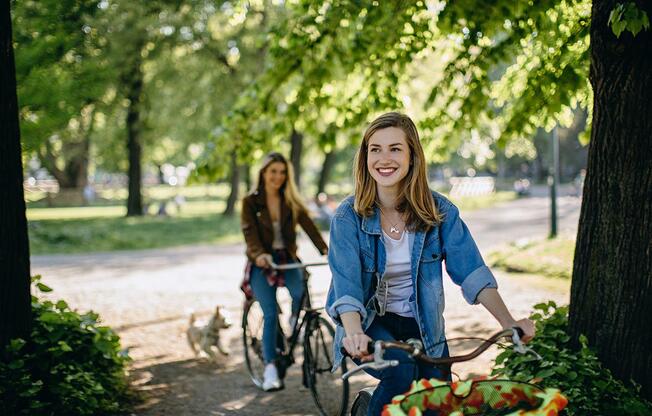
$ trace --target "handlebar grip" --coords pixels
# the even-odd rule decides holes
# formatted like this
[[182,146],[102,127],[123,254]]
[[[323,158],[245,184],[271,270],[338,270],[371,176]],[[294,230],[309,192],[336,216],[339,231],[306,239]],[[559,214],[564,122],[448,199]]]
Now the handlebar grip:
[[[373,354],[375,350],[374,341],[369,341],[367,345],[367,351],[369,354]],[[343,355],[345,357],[351,357],[350,355],[344,347],[341,347],[340,351]]]

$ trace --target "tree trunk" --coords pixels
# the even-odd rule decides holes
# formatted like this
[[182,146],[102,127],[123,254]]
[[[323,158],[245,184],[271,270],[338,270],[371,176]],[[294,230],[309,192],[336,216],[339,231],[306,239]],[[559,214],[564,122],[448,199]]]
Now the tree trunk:
[[336,160],[336,154],[333,147],[329,152],[326,152],[321,172],[319,178],[317,186],[317,191],[316,196],[323,192],[325,192],[325,187],[328,182],[331,172]]
[[303,134],[297,131],[293,128],[290,139],[291,139],[291,148],[290,161],[292,165],[294,171],[295,183],[300,190],[301,183],[300,179],[301,175],[301,162],[303,139]]
[[[90,102],[81,109],[79,117],[80,126],[78,130],[74,133],[73,139],[62,140],[62,149],[56,153],[48,139],[39,149],[38,156],[42,165],[58,182],[61,190],[70,190],[70,192],[78,192],[80,199],[84,188],[88,182],[88,173],[90,149],[90,137],[92,133],[94,125],[94,104]],[[63,169],[58,167],[57,161],[61,161],[64,165]]]
[[247,192],[252,189],[251,169],[249,164],[248,163],[241,166],[243,179],[244,181]]
[[[143,75],[140,54],[133,59],[131,70],[126,74],[125,79],[127,90],[127,97],[129,102],[126,120],[127,132],[127,142],[129,166],[128,171],[128,187],[127,216],[139,216],[143,215],[143,210],[141,188],[142,177],[141,164],[142,155],[141,136],[142,129],[141,112],[141,108],[143,85]],[[141,51],[137,47],[138,55]]]
[[233,216],[235,212],[235,207],[238,200],[239,189],[240,179],[240,171],[239,167],[237,163],[237,153],[234,151],[231,156],[231,168],[230,183],[231,191],[227,201],[226,208],[222,215],[229,216]]
[[9,340],[19,337],[28,337],[30,330],[31,307],[29,247],[23,185],[23,176],[16,85],[15,65],[12,42],[12,34],[9,1],[1,1],[0,6],[0,188],[3,196],[0,200],[0,350]]
[[[593,129],[588,154],[588,163],[575,253],[570,308],[570,329],[573,339],[577,340],[580,334],[585,334],[604,365],[622,380],[632,379],[641,384],[643,395],[652,400],[652,300],[652,183],[652,71],[652,31],[642,31],[635,37],[624,31],[618,40],[607,25],[608,17],[617,1],[593,1],[591,31],[591,61],[590,78],[594,93]],[[639,1],[637,6],[652,17],[652,3]]]

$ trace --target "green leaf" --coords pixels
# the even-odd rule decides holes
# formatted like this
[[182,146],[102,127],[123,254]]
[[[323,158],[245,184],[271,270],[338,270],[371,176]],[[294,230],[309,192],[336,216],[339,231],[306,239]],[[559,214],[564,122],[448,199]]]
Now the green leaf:
[[64,341],[59,341],[58,343],[62,351],[69,352],[73,351],[72,350],[72,348]]
[[37,284],[36,282],[36,286],[40,291],[45,293],[50,292],[53,290],[48,286],[42,283],[38,282]]

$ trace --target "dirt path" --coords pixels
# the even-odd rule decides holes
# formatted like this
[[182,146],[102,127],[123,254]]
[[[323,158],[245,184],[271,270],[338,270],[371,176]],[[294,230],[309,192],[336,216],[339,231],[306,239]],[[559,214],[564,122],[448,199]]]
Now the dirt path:
[[[147,400],[134,411],[138,415],[307,415],[316,414],[309,391],[301,391],[300,365],[292,368],[286,382],[286,390],[272,394],[263,393],[252,385],[244,368],[239,327],[242,299],[238,288],[244,262],[242,245],[228,246],[202,246],[122,253],[103,253],[73,256],[45,256],[33,258],[33,273],[42,274],[44,282],[55,289],[51,297],[66,299],[71,306],[83,310],[92,309],[100,314],[104,322],[117,330],[134,360],[131,369],[135,384]],[[191,308],[200,317],[206,317],[216,304],[223,305],[230,314],[235,325],[225,332],[226,343],[231,350],[231,356],[217,365],[194,357],[185,340],[188,317]],[[523,276],[516,277],[497,273],[501,292],[511,310],[518,316],[526,316],[534,303],[550,299],[563,303],[568,302],[568,283]],[[459,289],[448,281],[445,286],[447,331],[449,337],[464,335],[485,335],[498,328],[484,308],[468,306],[463,300]],[[323,304],[330,276],[326,268],[313,270],[311,288],[315,304]],[[491,355],[487,354],[481,359],[456,369],[461,376],[488,372]],[[300,243],[304,260],[315,260],[319,258],[315,250],[307,243]],[[373,382],[364,375],[353,379],[352,392]],[[490,239],[481,230],[479,242],[484,251],[488,248]],[[499,225],[492,224],[487,228],[494,229]],[[279,299],[288,301],[284,293]],[[468,221],[475,235],[475,226]]]

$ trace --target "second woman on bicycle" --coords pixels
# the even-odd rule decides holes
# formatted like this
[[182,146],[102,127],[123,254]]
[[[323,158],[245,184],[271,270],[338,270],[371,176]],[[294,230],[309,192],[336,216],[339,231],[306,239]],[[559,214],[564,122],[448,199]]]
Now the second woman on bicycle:
[[[444,330],[444,296],[442,280],[442,260],[454,283],[460,286],[464,297],[470,304],[480,303],[505,327],[520,326],[524,331],[526,341],[534,335],[534,327],[531,321],[524,319],[517,321],[511,316],[498,292],[495,278],[484,262],[468,229],[459,216],[458,209],[448,200],[428,187],[425,157],[415,125],[409,117],[398,113],[387,113],[374,120],[366,130],[354,162],[355,194],[342,202],[331,223],[329,261],[333,277],[326,304],[329,315],[338,323],[335,344],[335,367],[341,363],[341,345],[355,360],[366,359],[368,342],[372,340],[406,340],[413,337],[422,340],[427,355],[434,357],[447,356],[448,352]],[[386,359],[397,359],[401,364],[381,371],[367,370],[370,374],[380,380],[369,405],[369,415],[377,416],[393,396],[405,392],[415,378],[449,378],[450,375],[427,366],[414,363],[404,352],[392,350],[385,353]]]
[[263,311],[264,316],[263,333],[263,354],[265,365],[262,388],[266,391],[279,390],[282,386],[275,363],[276,358],[277,316],[276,287],[287,286],[292,299],[292,320],[296,321],[296,317],[301,307],[300,303],[303,295],[302,272],[297,269],[278,271],[270,270],[270,263],[284,264],[297,262],[296,225],[300,224],[321,254],[327,254],[328,248],[317,228],[309,216],[305,207],[301,201],[294,182],[292,168],[283,155],[274,152],[267,155],[259,172],[256,188],[244,198],[242,203],[241,224],[246,243],[246,253],[249,260],[245,280],[245,286],[250,286]]

